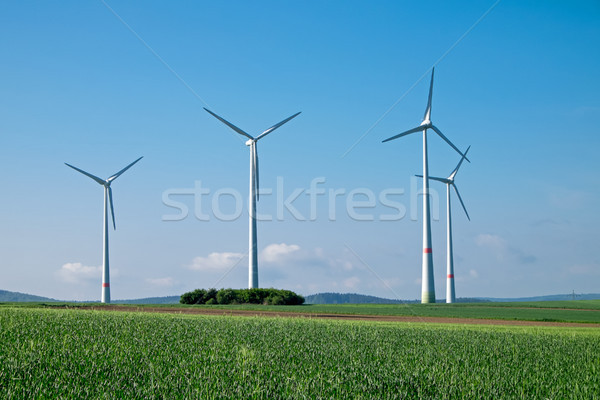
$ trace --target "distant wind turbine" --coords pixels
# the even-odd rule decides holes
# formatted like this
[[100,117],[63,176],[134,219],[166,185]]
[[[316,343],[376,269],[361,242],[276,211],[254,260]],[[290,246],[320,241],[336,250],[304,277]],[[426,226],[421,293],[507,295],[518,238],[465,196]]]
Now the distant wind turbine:
[[[423,249],[422,272],[422,303],[435,303],[435,291],[433,269],[433,262],[431,232],[430,213],[429,184],[427,149],[427,130],[432,129],[457,152],[462,156],[464,156],[456,146],[447,138],[442,133],[437,127],[432,124],[431,119],[432,96],[434,72],[432,68],[432,74],[427,105],[422,123],[419,126],[382,141],[386,142],[414,133],[419,132],[423,132],[423,175],[425,178],[423,180]],[[470,161],[465,157],[466,161]]]
[[257,243],[256,210],[256,201],[259,200],[259,181],[258,164],[257,141],[297,116],[301,113],[299,112],[274,125],[260,134],[255,138],[239,128],[205,108],[204,109],[213,116],[236,132],[248,138],[245,144],[250,147],[250,177],[249,206],[249,288],[258,288],[258,266]]
[[67,163],[64,163],[71,168],[89,177],[104,187],[104,214],[103,237],[103,263],[102,284],[101,303],[110,303],[110,287],[109,264],[109,249],[108,226],[108,207],[110,204],[110,213],[112,217],[113,229],[116,229],[112,194],[111,183],[136,163],[144,157],[141,157],[136,160],[121,170],[105,180],[102,179]]
[[[469,146],[456,167],[449,176],[448,178],[429,177],[429,179],[439,181],[446,184],[447,192],[447,274],[446,297],[446,303],[453,303],[456,301],[455,292],[454,276],[453,255],[452,229],[451,218],[451,212],[450,187],[453,187],[465,213],[468,219],[470,220],[467,210],[456,186],[454,182],[455,177],[471,146]],[[423,175],[415,175],[419,177]]]

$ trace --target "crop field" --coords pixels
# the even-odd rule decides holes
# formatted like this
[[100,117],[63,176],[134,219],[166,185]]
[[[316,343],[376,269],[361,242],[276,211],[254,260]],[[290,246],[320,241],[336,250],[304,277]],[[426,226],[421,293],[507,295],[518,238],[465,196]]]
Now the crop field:
[[[316,314],[336,314],[382,316],[395,316],[449,318],[493,319],[509,321],[528,321],[561,322],[600,324],[600,300],[578,300],[570,301],[521,302],[513,303],[465,303],[447,304],[443,303],[431,304],[313,304],[297,306],[235,305],[185,305],[173,304],[151,305],[110,305],[111,308],[124,311],[151,308],[155,310],[168,309],[222,311],[224,315],[232,310],[289,313]],[[40,307],[93,308],[102,309],[108,306],[97,303],[13,303],[8,305],[15,307],[36,308]]]
[[600,330],[595,328],[518,327],[447,325],[306,319],[210,316],[93,311],[77,309],[64,310],[4,307],[0,307],[0,397],[11,399],[34,398],[327,398],[596,398],[600,397]]
[[495,319],[509,321],[531,321],[585,323],[600,324],[600,300],[584,301],[501,303],[468,303],[446,304],[314,304],[298,306],[236,305],[183,305],[175,304],[153,305],[112,305],[108,306],[97,303],[49,303],[45,304],[37,303],[12,303],[13,307],[41,307],[92,308],[101,309],[108,307],[124,311],[131,310],[141,310],[150,308],[157,311],[164,309],[188,311],[195,310],[199,311],[206,310],[214,313],[220,310],[224,315],[234,310],[286,313],[317,314],[343,314],[350,315],[422,317],[447,318]]
[[386,316],[416,316],[427,317],[462,318],[540,321],[600,323],[600,301],[594,299],[593,301],[571,302],[547,302],[554,304],[545,305],[541,302],[531,303],[475,303],[441,304],[326,304],[322,305],[282,306],[245,305],[233,306],[184,306],[189,307],[231,310],[249,310],[295,312],[321,314],[325,313],[330,314],[377,315]]

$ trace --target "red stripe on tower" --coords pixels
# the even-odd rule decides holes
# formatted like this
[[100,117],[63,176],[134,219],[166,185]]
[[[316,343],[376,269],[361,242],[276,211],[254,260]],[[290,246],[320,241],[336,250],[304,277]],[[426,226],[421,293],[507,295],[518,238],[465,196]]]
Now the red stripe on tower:
[[111,285],[108,283],[104,283],[103,282],[102,287],[108,287]]
[[454,278],[454,274],[449,274],[448,273],[447,278]]
[[426,253],[432,253],[432,249],[430,248],[424,248],[423,252]]

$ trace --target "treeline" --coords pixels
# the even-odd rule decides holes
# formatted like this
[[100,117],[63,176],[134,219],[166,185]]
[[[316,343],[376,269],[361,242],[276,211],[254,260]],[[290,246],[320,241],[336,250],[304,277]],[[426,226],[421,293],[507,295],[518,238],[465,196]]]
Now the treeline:
[[45,297],[38,296],[17,292],[8,291],[4,290],[0,290],[0,302],[57,302],[60,300],[57,300]]
[[[408,300],[390,299],[353,293],[337,293],[325,292],[306,296],[305,302],[308,304],[409,304],[420,303],[420,300]],[[463,303],[488,302],[491,300],[489,300],[478,298],[457,298],[456,303]],[[437,303],[445,303],[445,299],[437,299]]]
[[304,297],[288,290],[271,289],[223,289],[217,290],[213,288],[208,290],[202,289],[198,289],[183,294],[180,299],[180,304],[254,304],[277,305],[301,305],[305,301]]
[[328,292],[324,293],[320,293],[313,295],[306,296],[306,303],[311,304],[400,304],[410,302],[408,301],[396,300],[372,296],[353,293],[335,293]]

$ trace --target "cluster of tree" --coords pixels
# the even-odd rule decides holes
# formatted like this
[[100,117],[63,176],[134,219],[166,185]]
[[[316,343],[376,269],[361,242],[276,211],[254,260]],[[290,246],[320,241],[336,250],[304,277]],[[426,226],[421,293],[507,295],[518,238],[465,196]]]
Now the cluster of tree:
[[304,297],[288,290],[282,290],[270,288],[268,289],[223,289],[217,290],[213,288],[208,290],[202,289],[198,289],[183,294],[180,299],[180,304],[254,304],[277,305],[301,305],[305,301]]

